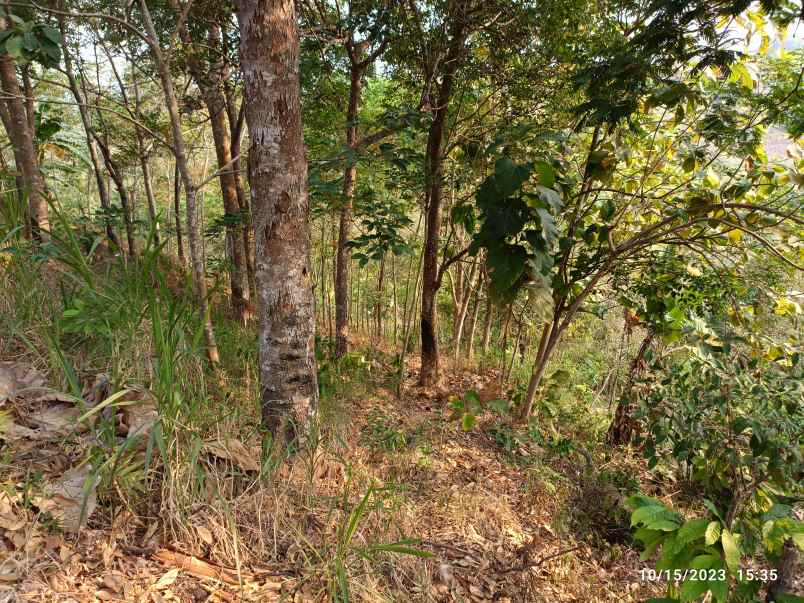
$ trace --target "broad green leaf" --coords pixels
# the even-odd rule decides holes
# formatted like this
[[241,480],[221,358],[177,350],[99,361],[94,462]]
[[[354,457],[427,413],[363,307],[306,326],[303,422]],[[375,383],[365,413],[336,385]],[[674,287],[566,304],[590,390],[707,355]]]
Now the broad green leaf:
[[720,540],[721,532],[721,525],[719,521],[713,521],[708,524],[705,533],[705,543],[707,546],[711,546]]
[[724,528],[722,531],[721,540],[723,547],[726,564],[731,572],[736,575],[740,569],[741,555],[740,549],[734,536],[729,530]]

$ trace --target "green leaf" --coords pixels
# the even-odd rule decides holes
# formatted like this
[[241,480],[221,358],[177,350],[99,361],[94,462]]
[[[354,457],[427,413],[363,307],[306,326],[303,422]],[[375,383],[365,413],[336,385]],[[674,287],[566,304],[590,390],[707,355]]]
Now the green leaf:
[[705,533],[705,544],[709,546],[713,545],[720,540],[721,532],[721,525],[719,521],[711,521],[707,526]]
[[688,521],[679,529],[677,537],[679,541],[684,544],[695,541],[704,536],[709,522],[707,519],[695,519]]
[[657,529],[665,531],[671,531],[680,528],[678,515],[663,506],[645,506],[639,508],[632,513],[631,520],[631,525],[634,526],[641,523],[651,529]]
[[476,423],[476,416],[470,412],[466,412],[463,416],[461,422],[463,431],[467,432],[472,430]]
[[534,165],[535,171],[537,172],[539,183],[544,186],[550,188],[554,186],[556,179],[555,169],[548,163],[544,161],[536,161]]
[[408,555],[425,558],[429,558],[434,556],[433,553],[414,548],[403,542],[393,543],[374,545],[370,547],[371,551],[387,552],[392,553]]
[[790,593],[780,593],[775,595],[775,599],[776,603],[804,603],[804,598],[794,594]]
[[23,37],[16,35],[9,37],[5,44],[6,51],[14,58],[17,59],[21,58],[22,54],[23,42]]
[[708,581],[702,580],[686,580],[682,585],[680,591],[680,601],[685,602],[694,601],[709,590]]
[[713,503],[707,499],[703,499],[702,503],[709,511],[713,513],[714,516],[723,521],[723,519],[721,515]]
[[741,553],[733,534],[729,530],[724,528],[722,532],[721,541],[724,552],[726,564],[731,572],[736,575],[740,569]]

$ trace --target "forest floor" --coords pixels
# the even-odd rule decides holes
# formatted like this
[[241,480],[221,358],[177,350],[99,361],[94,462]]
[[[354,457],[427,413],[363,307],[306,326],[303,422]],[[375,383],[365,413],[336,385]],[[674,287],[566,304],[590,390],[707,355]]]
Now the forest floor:
[[[450,415],[449,400],[476,389],[484,402],[494,397],[499,372],[447,368],[443,388],[428,391],[414,386],[415,366],[409,365],[402,400],[383,384],[392,367],[376,359],[369,362],[370,378],[321,411],[336,428],[310,453],[301,453],[272,473],[259,475],[259,447],[255,440],[222,426],[217,437],[207,438],[195,461],[206,468],[205,493],[177,492],[192,487],[184,477],[155,488],[148,505],[129,505],[130,494],[97,496],[80,464],[93,432],[59,434],[60,420],[74,416],[65,396],[43,395],[44,377],[20,364],[4,363],[0,378],[0,409],[6,412],[5,438],[11,438],[3,451],[0,511],[0,601],[328,601],[350,588],[351,601],[635,601],[659,594],[664,586],[641,581],[638,553],[629,547],[620,491],[596,477],[583,451],[550,451],[522,440],[506,439],[506,426],[494,426],[492,413],[480,414],[477,428],[466,433]],[[139,423],[155,409],[143,394],[131,395],[118,422]],[[620,473],[640,475],[640,462],[622,456]],[[72,521],[77,525],[82,506],[89,519],[77,533],[64,528]],[[178,501],[192,499],[183,509]]]

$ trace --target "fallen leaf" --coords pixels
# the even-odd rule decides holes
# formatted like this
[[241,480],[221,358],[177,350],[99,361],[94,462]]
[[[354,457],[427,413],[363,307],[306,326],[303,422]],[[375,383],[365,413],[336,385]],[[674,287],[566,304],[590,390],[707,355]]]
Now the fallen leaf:
[[59,478],[46,485],[41,496],[34,497],[34,502],[39,509],[45,512],[49,512],[53,518],[59,521],[63,530],[70,532],[77,532],[85,521],[91,516],[97,505],[96,488],[99,481],[97,477],[91,479],[89,475],[89,469],[86,465],[68,471]]
[[207,527],[198,525],[195,528],[198,535],[201,540],[208,545],[212,545],[214,541],[212,533]]
[[237,465],[244,471],[260,471],[260,458],[261,452],[259,447],[254,446],[249,449],[239,440],[235,438],[230,438],[224,441],[219,440],[206,442],[203,447],[204,451],[219,458],[230,461]]
[[196,557],[183,554],[165,549],[161,549],[152,555],[153,559],[169,566],[173,566],[180,570],[199,578],[209,578],[232,584],[238,584],[242,581],[252,581],[254,577],[250,574],[241,572],[239,576],[237,570],[232,568],[227,568],[212,564]]
[[155,590],[163,590],[172,585],[176,580],[180,572],[180,568],[176,568],[169,570],[151,587]]
[[24,363],[14,362],[0,362],[0,404],[24,394],[33,393],[36,389],[44,387],[46,381],[43,375],[39,371]]
[[151,392],[140,390],[132,390],[120,398],[119,402],[126,402],[119,406],[120,418],[120,427],[118,432],[127,437],[142,436],[146,439],[159,416],[156,401]]

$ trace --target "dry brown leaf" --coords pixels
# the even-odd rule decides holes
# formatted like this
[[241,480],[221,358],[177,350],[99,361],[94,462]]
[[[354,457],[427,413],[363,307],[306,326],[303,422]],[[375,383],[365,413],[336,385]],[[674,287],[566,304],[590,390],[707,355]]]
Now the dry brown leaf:
[[212,532],[208,528],[204,526],[196,525],[195,529],[199,537],[202,541],[208,545],[212,545],[214,541]]
[[152,587],[155,590],[163,590],[167,588],[173,584],[178,577],[181,570],[178,567],[173,569],[169,570],[162,576],[159,579]]
[[84,522],[90,516],[97,506],[96,490],[98,478],[91,479],[87,465],[70,470],[57,479],[46,485],[42,495],[34,498],[34,502],[42,511],[49,512],[60,524],[63,530],[70,532],[75,532],[79,530],[82,524],[82,514]]
[[224,441],[220,440],[205,442],[203,448],[205,452],[222,459],[231,461],[245,471],[259,471],[261,451],[258,446],[247,447],[239,440],[235,438],[230,438]]
[[10,511],[8,512],[0,512],[0,528],[9,531],[15,531],[19,530],[26,525],[27,521],[24,517],[20,517]]
[[152,555],[153,559],[169,566],[172,566],[187,573],[199,578],[207,578],[238,585],[241,581],[253,581],[254,577],[250,574],[241,572],[239,576],[236,569],[228,568],[212,564],[199,558],[172,551],[165,549],[161,549]]
[[82,414],[79,408],[61,403],[58,403],[51,406],[44,406],[37,410],[30,412],[26,417],[28,421],[36,427],[36,438],[49,438],[68,433],[78,426],[77,420]]
[[118,401],[127,403],[119,407],[120,419],[120,425],[118,433],[127,437],[140,436],[147,438],[154,424],[159,418],[156,401],[152,394],[147,391],[134,389],[122,396]]
[[43,375],[38,371],[29,365],[17,362],[0,362],[0,404],[24,394],[29,394],[34,393],[34,390],[44,387],[46,381]]

